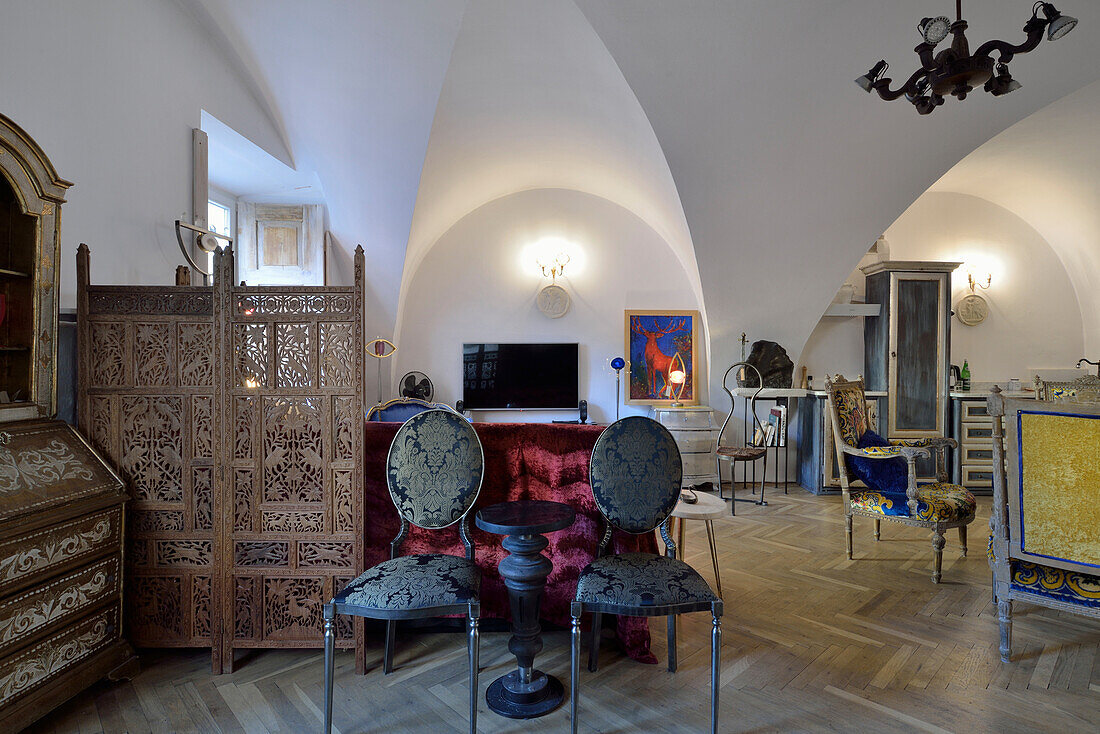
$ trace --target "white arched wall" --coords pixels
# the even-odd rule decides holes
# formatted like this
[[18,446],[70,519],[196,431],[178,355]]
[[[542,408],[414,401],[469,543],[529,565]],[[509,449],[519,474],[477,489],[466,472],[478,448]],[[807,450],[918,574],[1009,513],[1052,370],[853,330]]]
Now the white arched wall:
[[1073,361],[1086,354],[1093,360],[1100,359],[1100,206],[1100,81],[1045,107],[984,144],[957,164],[932,187],[932,191],[967,193],[980,196],[1015,213],[1043,236],[1063,262],[1081,307],[1083,348]]
[[413,296],[412,279],[431,250],[458,221],[481,206],[519,191],[534,189],[570,189],[613,202],[637,215],[674,256],[676,272],[683,273],[694,307],[703,310],[700,281],[693,247],[674,182],[650,123],[615,62],[572,0],[470,0],[454,48],[432,127],[407,248],[398,313],[398,333],[409,333],[404,325],[410,311],[406,305]]
[[[951,362],[959,364],[968,359],[974,382],[1003,382],[1015,376],[1027,383],[1038,370],[1071,369],[1082,352],[1082,308],[1077,299],[1069,273],[1049,243],[1024,220],[1000,206],[971,195],[930,191],[921,196],[886,230],[891,259],[957,261],[965,263],[953,275],[952,305],[969,292],[966,270],[991,273],[993,280],[988,290],[977,290],[990,303],[989,317],[980,325],[968,327],[953,317],[951,325]],[[863,372],[863,319],[823,317],[813,332],[800,358],[819,385],[826,374],[840,372],[850,376]],[[862,299],[863,273],[857,270],[848,279],[857,286],[857,299]]]
[[76,184],[67,192],[62,218],[60,307],[76,307],[75,250],[82,241],[91,247],[91,276],[94,283],[173,284],[176,265],[183,264],[172,225],[175,219],[189,220],[192,200],[192,129],[199,127],[204,108],[281,160],[290,159],[278,130],[254,92],[219,46],[205,35],[194,18],[176,2],[137,0],[103,0],[92,3],[48,1],[4,3],[0,48],[0,109],[39,143],[62,177]]
[[[615,379],[607,361],[624,353],[624,309],[699,309],[688,275],[667,242],[640,218],[615,203],[586,193],[559,189],[536,189],[508,195],[482,206],[445,231],[410,277],[392,371],[398,377],[410,370],[424,371],[434,382],[437,400],[452,404],[461,397],[461,349],[463,342],[578,342],[580,346],[580,397],[589,401],[591,420],[604,423],[615,418]],[[566,268],[565,277],[557,280],[573,297],[569,313],[558,319],[549,319],[536,308],[536,292],[551,280],[534,273],[522,257],[526,245],[545,236],[563,237],[574,243],[582,255]],[[575,418],[570,414],[505,411],[478,413],[475,420],[533,421]],[[649,413],[647,408],[623,406],[621,415]],[[700,364],[705,364],[705,354],[699,354]]]

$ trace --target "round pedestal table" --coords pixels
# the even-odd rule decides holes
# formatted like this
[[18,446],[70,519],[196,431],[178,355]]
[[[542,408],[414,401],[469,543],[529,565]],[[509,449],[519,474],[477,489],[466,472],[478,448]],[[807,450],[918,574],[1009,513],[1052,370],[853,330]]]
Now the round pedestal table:
[[568,528],[575,520],[575,510],[566,504],[550,501],[523,500],[496,504],[478,511],[475,520],[477,527],[488,532],[505,535],[502,545],[510,554],[501,561],[498,568],[508,592],[512,615],[512,636],[509,641],[509,649],[517,658],[517,669],[495,680],[486,691],[487,706],[496,713],[509,718],[528,719],[545,715],[559,706],[564,698],[564,687],[558,679],[533,668],[534,658],[543,647],[539,617],[540,605],[547,577],[553,569],[552,561],[541,553],[550,541],[542,534]]

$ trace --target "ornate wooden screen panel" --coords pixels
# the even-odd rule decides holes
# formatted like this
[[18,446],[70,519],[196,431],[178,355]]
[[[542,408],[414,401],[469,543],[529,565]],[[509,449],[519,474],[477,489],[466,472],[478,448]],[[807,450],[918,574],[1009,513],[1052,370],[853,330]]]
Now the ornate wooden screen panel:
[[[225,470],[222,498],[225,506],[223,583],[228,592],[224,597],[222,667],[231,670],[234,648],[321,646],[322,604],[363,567],[362,471],[363,339],[363,255],[360,248],[355,257],[355,285],[351,287],[259,287],[233,286],[233,253],[216,256],[217,362],[224,367],[218,393],[219,436],[216,463]],[[362,630],[344,619],[337,627],[337,645],[361,649]]]
[[217,517],[214,461],[216,372],[213,360],[215,341],[212,287],[90,286],[88,248],[82,244],[78,251],[78,312],[80,369],[79,423],[86,436],[119,469],[133,498],[128,508],[125,591],[127,635],[138,646],[212,646],[215,671],[220,659],[220,608],[213,602],[221,596],[216,565]]

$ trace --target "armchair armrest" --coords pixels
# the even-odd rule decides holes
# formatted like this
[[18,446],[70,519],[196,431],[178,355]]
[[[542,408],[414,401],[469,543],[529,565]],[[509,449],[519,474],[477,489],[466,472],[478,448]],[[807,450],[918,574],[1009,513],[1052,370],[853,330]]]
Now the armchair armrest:
[[954,438],[935,437],[928,438],[908,439],[891,439],[891,445],[901,447],[919,447],[935,449],[957,448],[958,443]]
[[847,446],[841,446],[844,454],[873,459],[887,459],[901,457],[907,460],[930,456],[929,449],[922,447],[912,447],[899,445],[889,446],[858,448]]
[[[906,489],[907,503],[912,515],[916,515],[918,503],[916,472],[916,459],[920,457],[931,457],[930,449],[921,445],[916,447],[893,445],[893,446],[857,448],[845,445],[841,447],[843,454],[873,459],[888,459],[900,457],[905,458],[907,465],[907,485]],[[941,458],[944,453],[940,451]]]

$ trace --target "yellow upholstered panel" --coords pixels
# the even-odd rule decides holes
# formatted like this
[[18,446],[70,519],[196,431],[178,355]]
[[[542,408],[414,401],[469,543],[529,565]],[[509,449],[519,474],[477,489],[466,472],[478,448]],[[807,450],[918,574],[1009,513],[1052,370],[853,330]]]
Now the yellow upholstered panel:
[[1023,473],[1022,477],[1023,551],[1080,563],[1100,564],[1100,419],[1096,418],[1022,413],[1020,417],[1020,427]]

